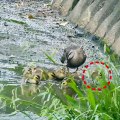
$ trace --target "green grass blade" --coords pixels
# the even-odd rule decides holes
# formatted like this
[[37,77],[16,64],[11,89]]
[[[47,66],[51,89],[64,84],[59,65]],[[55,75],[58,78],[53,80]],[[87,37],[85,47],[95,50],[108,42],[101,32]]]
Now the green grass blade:
[[49,60],[53,63],[56,64],[55,60],[54,60],[50,54],[49,56],[47,52],[43,52],[47,58]]
[[95,98],[92,90],[88,89],[87,92],[87,97],[89,102],[92,109],[95,109],[96,105],[95,100]]

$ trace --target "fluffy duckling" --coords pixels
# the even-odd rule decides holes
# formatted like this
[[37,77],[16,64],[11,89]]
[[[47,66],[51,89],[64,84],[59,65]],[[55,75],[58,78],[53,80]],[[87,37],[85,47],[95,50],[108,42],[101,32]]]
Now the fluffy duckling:
[[34,67],[32,68],[33,67],[25,69],[23,74],[23,78],[25,81],[26,82],[30,83],[39,84],[40,81],[47,80],[62,80],[66,77],[65,70],[66,69],[61,68],[63,69],[59,69],[54,71],[48,71],[44,70],[39,67]]
[[24,80],[27,80],[29,78],[30,80],[33,76],[32,75],[32,69],[28,67],[24,68],[23,72],[23,76]]
[[101,77],[102,79],[102,75],[100,71],[96,69],[96,70],[93,71],[91,75],[92,81],[92,82],[94,85],[92,86],[94,86],[98,85],[98,81],[99,81]]
[[102,76],[101,72],[97,70],[94,70],[91,75],[92,80],[96,80]]
[[28,68],[24,69],[23,78],[25,81],[26,82],[31,83],[38,84],[42,78],[42,75],[44,71],[38,67],[30,67],[32,68]]
[[66,73],[65,68],[61,68],[61,69],[56,70],[52,72],[52,77],[53,75],[54,79],[62,81],[60,80],[62,80],[66,77]]
[[64,63],[66,60],[67,62],[67,67],[70,68],[77,68],[76,71],[78,70],[78,67],[82,65],[86,60],[86,56],[84,51],[82,47],[81,49],[79,46],[72,45],[74,46],[70,46],[65,49],[64,50],[63,54],[61,58],[61,62]]
[[72,97],[75,97],[76,93],[73,88],[70,87],[71,82],[73,85],[75,83],[79,89],[82,87],[82,81],[78,75],[79,74],[72,74],[69,76],[61,83],[61,87],[63,91],[63,93],[68,95]]
[[61,88],[63,92],[63,94],[66,94],[72,97],[75,97],[76,93],[73,88],[70,87],[69,84],[70,81],[63,81],[61,85]]

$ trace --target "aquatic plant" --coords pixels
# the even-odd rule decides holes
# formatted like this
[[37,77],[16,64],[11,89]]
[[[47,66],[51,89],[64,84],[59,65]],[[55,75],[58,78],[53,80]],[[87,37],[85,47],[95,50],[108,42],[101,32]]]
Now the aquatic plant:
[[[70,77],[68,78],[72,81],[69,85],[76,93],[77,96],[74,98],[66,94],[63,94],[59,87],[54,84],[50,83],[48,83],[42,90],[41,86],[37,86],[35,85],[30,88],[29,89],[30,85],[22,85],[21,88],[17,87],[9,89],[10,92],[11,90],[11,95],[8,96],[4,94],[3,90],[2,90],[0,95],[0,99],[5,102],[7,106],[11,108],[13,112],[16,111],[15,114],[18,112],[22,112],[24,114],[32,120],[31,116],[25,111],[30,111],[38,115],[38,116],[47,118],[49,120],[100,120],[119,120],[120,118],[120,87],[118,83],[119,82],[111,82],[111,84],[101,91],[94,91],[90,89],[88,89],[83,85],[81,89],[79,89],[74,81],[74,77]],[[115,73],[113,79],[113,81],[118,81],[119,79],[118,72],[114,65],[112,63],[111,65]],[[103,73],[103,77],[105,77],[104,75]]]

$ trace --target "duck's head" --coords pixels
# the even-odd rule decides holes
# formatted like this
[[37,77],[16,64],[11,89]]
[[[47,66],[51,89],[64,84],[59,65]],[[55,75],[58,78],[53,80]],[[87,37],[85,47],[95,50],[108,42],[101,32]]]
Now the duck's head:
[[77,94],[76,93],[73,88],[72,88],[70,84],[72,84],[73,81],[71,79],[67,78],[61,83],[61,88],[63,92],[63,94],[66,94],[72,97],[73,97]]
[[98,70],[97,69],[93,71],[91,75],[92,80],[101,78],[102,77],[102,73]]
[[32,77],[32,69],[30,68],[26,68],[28,67],[24,68],[23,73],[23,77],[26,81],[26,79],[31,79]]
[[25,69],[23,75],[23,80],[24,78],[25,82],[30,83],[38,84],[42,78],[42,71],[43,73],[42,69],[41,69],[37,67],[30,67],[32,68]]
[[40,76],[39,75],[35,75],[32,79],[26,79],[25,83],[26,81],[26,83],[39,84],[40,82]]
[[74,73],[75,74],[71,74],[66,77],[62,82],[61,84],[61,88],[71,88],[71,84],[72,86],[73,84],[80,89],[81,89],[82,85],[82,81],[80,77],[79,78],[78,74]]
[[52,72],[53,79],[54,78],[57,80],[63,80],[66,76],[65,68],[61,68],[61,69],[56,70]]

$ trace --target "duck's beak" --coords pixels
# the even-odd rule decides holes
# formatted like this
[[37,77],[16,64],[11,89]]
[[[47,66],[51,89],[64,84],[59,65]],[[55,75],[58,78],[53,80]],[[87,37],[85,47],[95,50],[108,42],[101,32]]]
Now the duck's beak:
[[61,62],[64,63],[66,59],[66,54],[64,52],[62,56],[60,59]]

